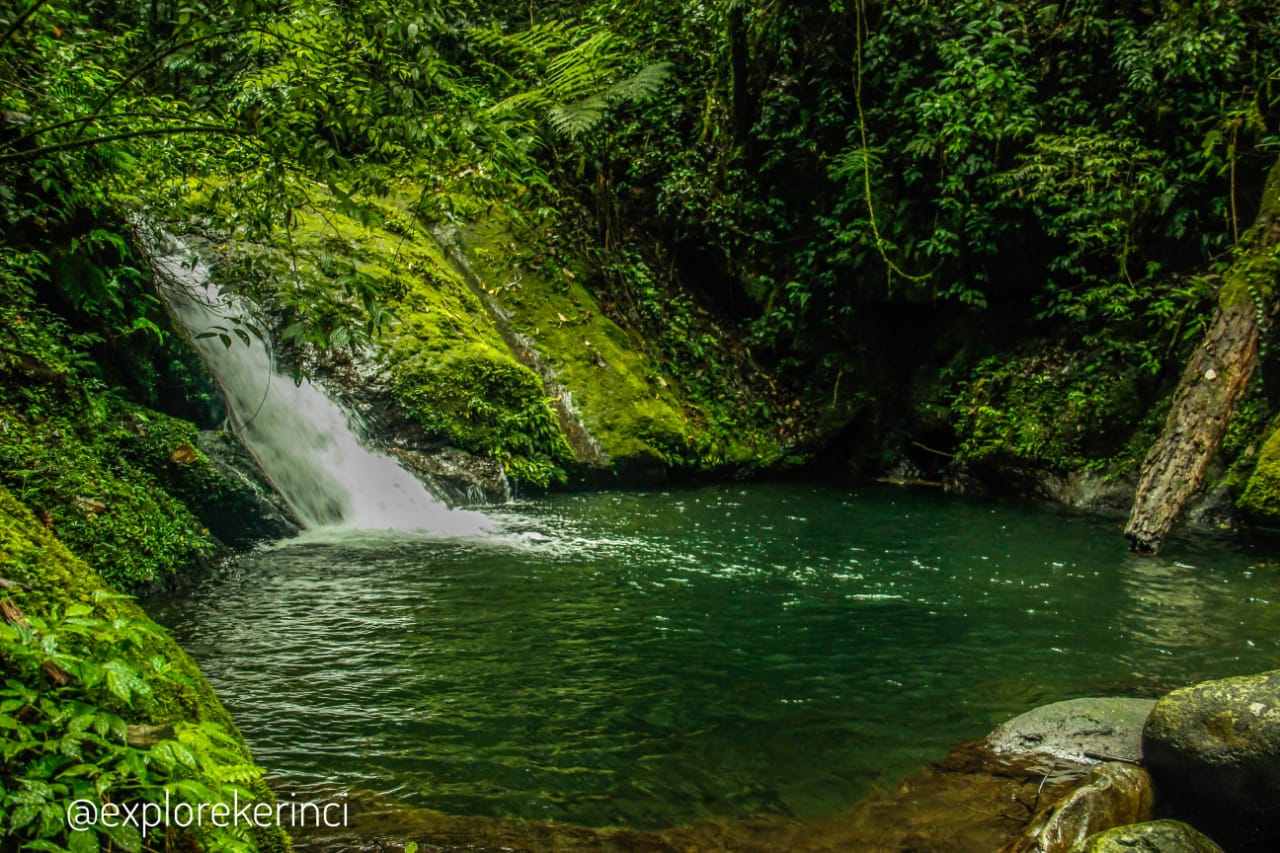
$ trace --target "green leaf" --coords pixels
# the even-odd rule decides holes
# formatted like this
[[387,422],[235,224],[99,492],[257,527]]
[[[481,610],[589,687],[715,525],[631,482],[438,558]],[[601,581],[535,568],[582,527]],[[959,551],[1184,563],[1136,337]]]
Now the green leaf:
[[68,850],[72,853],[96,853],[100,848],[97,833],[83,829],[72,831],[68,837]]
[[98,831],[104,834],[118,847],[126,853],[140,853],[142,846],[142,840],[139,830],[131,824],[121,824],[116,826],[99,826]]

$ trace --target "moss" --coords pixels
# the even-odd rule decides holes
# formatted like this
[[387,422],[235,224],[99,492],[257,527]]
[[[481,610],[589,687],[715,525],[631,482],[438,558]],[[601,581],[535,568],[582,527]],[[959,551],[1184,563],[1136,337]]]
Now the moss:
[[362,277],[376,286],[394,317],[378,341],[380,354],[390,376],[393,395],[406,416],[422,430],[425,440],[445,442],[472,453],[499,459],[514,481],[542,486],[565,479],[565,468],[574,458],[559,428],[541,380],[512,354],[488,309],[447,261],[435,241],[413,228],[401,209],[414,194],[410,188],[376,208],[375,224],[366,225],[337,213],[297,215],[291,257],[278,259],[281,272],[295,263],[302,275]]
[[[159,480],[141,463],[145,454],[128,452],[145,440],[131,430],[145,430],[143,410],[76,383],[71,394],[50,385],[28,388],[25,396],[0,390],[0,483],[14,490],[71,549],[119,587],[150,582],[195,563],[213,550],[215,544],[201,521],[182,502],[164,491]],[[161,423],[173,423],[155,412],[149,418]]]
[[1276,429],[1271,434],[1258,454],[1256,463],[1237,504],[1239,508],[1249,514],[1259,518],[1280,519],[1280,429]]
[[[750,428],[734,408],[738,397],[727,388],[727,377],[710,377],[708,383],[719,388],[720,401],[698,394],[652,346],[614,323],[587,284],[593,274],[591,266],[537,233],[523,235],[518,244],[510,223],[494,212],[466,228],[462,236],[471,264],[491,296],[509,313],[514,330],[531,342],[560,385],[569,390],[570,402],[612,469],[762,467],[781,458],[781,450],[773,436]],[[667,328],[668,336],[698,337],[695,330]],[[712,338],[704,344],[714,350],[721,342]],[[667,303],[662,309],[674,317],[674,307]],[[700,338],[689,342],[691,346],[702,346]]]
[[1243,238],[1239,255],[1227,273],[1219,294],[1219,306],[1224,309],[1249,300],[1263,308],[1273,302],[1280,279],[1280,247],[1269,233],[1280,226],[1280,159],[1273,165],[1265,185],[1256,225]]
[[[146,615],[131,599],[100,596],[110,590],[108,584],[84,562],[77,558],[6,489],[0,485],[0,564],[7,579],[20,585],[6,592],[27,617],[46,619],[70,604],[92,605],[103,620],[122,620],[154,626]],[[137,660],[149,662],[158,657],[163,666],[138,666],[154,691],[151,700],[137,704],[138,722],[166,726],[181,722],[212,722],[234,737],[245,762],[253,761],[231,718],[192,659],[159,628],[136,654]],[[278,828],[256,831],[254,839],[259,851],[280,851],[289,849],[288,837]],[[259,798],[270,802],[272,794],[260,781],[251,787]],[[159,669],[177,673],[165,679],[153,674]]]
[[1280,245],[1266,250],[1251,248],[1252,241],[1247,238],[1239,256],[1227,272],[1219,293],[1219,307],[1225,309],[1241,303],[1252,303],[1262,306],[1270,304],[1275,299],[1277,284],[1280,280]]
[[526,368],[483,348],[463,348],[462,352],[412,368],[397,370],[396,393],[403,407],[430,436],[439,436],[458,448],[499,458],[515,479],[543,486],[563,476],[563,466],[572,461],[572,454],[552,414],[540,381]]

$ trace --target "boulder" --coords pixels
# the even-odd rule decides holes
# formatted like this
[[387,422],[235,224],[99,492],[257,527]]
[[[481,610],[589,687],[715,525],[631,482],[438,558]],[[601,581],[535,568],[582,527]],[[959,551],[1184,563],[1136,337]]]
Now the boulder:
[[1210,681],[1171,692],[1157,703],[1143,730],[1143,747],[1147,764],[1162,802],[1233,845],[1259,849],[1278,849],[1273,845],[1280,835],[1274,816],[1280,812],[1280,670],[1261,674]]
[[1139,761],[1141,757],[1141,735],[1144,722],[1155,704],[1154,700],[1125,698],[1083,698],[1055,703],[1033,709],[999,726],[987,739],[992,751],[1001,756],[1045,756],[1068,764],[1091,765],[1103,760]]
[[1071,853],[1223,853],[1222,848],[1212,840],[1185,823],[1172,820],[1160,820],[1115,828],[1092,836],[1073,848]]
[[1148,820],[1151,816],[1153,797],[1151,779],[1143,769],[1132,765],[1116,762],[1096,766],[1087,776],[1084,784],[1038,814],[1018,841],[1006,848],[1004,853],[1066,853],[1089,836],[1116,827]]

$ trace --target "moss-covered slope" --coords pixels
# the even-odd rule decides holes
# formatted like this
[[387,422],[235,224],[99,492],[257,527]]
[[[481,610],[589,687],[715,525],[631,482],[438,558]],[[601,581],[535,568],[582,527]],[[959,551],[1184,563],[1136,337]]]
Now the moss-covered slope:
[[248,266],[269,279],[266,291],[279,293],[306,278],[359,282],[380,295],[391,318],[376,341],[377,380],[348,372],[343,391],[359,408],[378,410],[383,444],[422,449],[445,444],[500,461],[513,481],[543,487],[558,482],[621,477],[623,482],[655,481],[675,472],[761,469],[783,457],[776,435],[765,424],[748,428],[730,383],[710,370],[698,372],[719,394],[701,394],[671,371],[651,342],[613,322],[588,284],[596,273],[582,256],[559,256],[547,246],[546,233],[513,234],[514,224],[497,207],[471,212],[470,221],[443,240],[412,214],[414,188],[407,185],[382,201],[368,203],[360,221],[323,204],[324,192],[316,188],[314,206],[294,215],[288,248],[258,246]]
[[781,462],[784,452],[770,417],[752,418],[747,410],[753,397],[735,392],[736,377],[721,352],[728,342],[713,336],[692,317],[693,308],[661,296],[642,260],[610,272],[628,278],[624,287],[644,300],[662,304],[666,326],[656,336],[651,329],[622,328],[601,295],[603,270],[555,237],[554,222],[537,229],[522,227],[492,211],[459,231],[459,249],[483,291],[509,323],[518,341],[563,391],[563,402],[584,426],[599,454],[598,464],[617,473],[753,471]]
[[[0,669],[6,678],[0,712],[7,747],[0,759],[0,815],[10,839],[26,845],[40,840],[76,849],[97,849],[97,843],[63,824],[72,799],[88,798],[97,804],[163,800],[167,790],[181,802],[191,798],[228,802],[237,792],[268,804],[272,798],[231,719],[192,660],[129,599],[114,594],[100,576],[74,555],[6,489],[0,486],[0,571],[5,621],[0,622]],[[234,831],[201,830],[168,835],[168,844],[180,844],[184,834],[214,849],[231,849],[237,844],[264,851],[288,850],[288,839],[278,827],[241,829]],[[135,849],[131,832],[102,828],[103,838],[121,849]]]

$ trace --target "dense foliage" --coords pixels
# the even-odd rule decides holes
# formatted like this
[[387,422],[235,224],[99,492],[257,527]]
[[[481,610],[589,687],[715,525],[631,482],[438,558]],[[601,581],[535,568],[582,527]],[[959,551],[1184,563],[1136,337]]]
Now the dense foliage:
[[[452,308],[499,294],[523,312],[510,326],[562,350],[556,370],[583,394],[625,400],[635,416],[598,429],[605,446],[640,450],[667,468],[740,471],[825,448],[842,463],[859,454],[879,473],[924,447],[932,460],[1122,469],[1140,456],[1183,357],[1203,329],[1280,147],[1280,1],[1100,2],[1093,0],[961,0],[952,4],[637,0],[335,2],[331,0],[155,0],[149,4],[24,0],[0,10],[0,17],[0,495],[24,542],[57,538],[119,587],[149,582],[210,553],[214,542],[190,508],[198,499],[235,515],[237,495],[193,446],[196,428],[170,414],[210,423],[217,406],[183,342],[174,340],[148,270],[138,216],[187,222],[262,249],[236,258],[234,285],[263,305],[284,348],[296,354],[360,349],[394,322],[404,333],[387,347],[398,402],[427,436],[491,456],[529,483],[562,481],[573,457],[536,375]],[[218,798],[256,777],[214,724],[179,730],[161,746],[137,749],[121,733],[129,713],[149,715],[173,668],[139,653],[159,641],[140,618],[114,618],[111,599],[41,600],[26,625],[0,624],[1,819],[9,840],[36,849],[141,848],[140,838],[67,831],[64,804],[77,796]],[[1274,346],[1226,442],[1230,474],[1251,512],[1278,511]],[[474,255],[493,292],[444,274],[440,252],[403,245],[446,223],[488,240]],[[1267,315],[1275,292],[1265,282],[1245,293]],[[71,676],[69,685],[46,680],[50,661]],[[435,358],[459,340],[467,358]],[[9,506],[9,491],[39,516]]]
[[[687,287],[750,327],[758,355],[786,369],[817,404],[845,382],[875,398],[878,417],[898,405],[916,429],[949,432],[962,456],[971,448],[1065,466],[1117,452],[1144,409],[1157,403],[1211,309],[1216,281],[1257,208],[1264,175],[1276,156],[1280,108],[1280,8],[1273,2],[1128,4],[1017,2],[875,4],[860,2],[714,5],[608,2],[581,12],[589,20],[610,20],[635,43],[671,61],[676,85],[661,90],[655,103],[614,123],[592,144],[608,156],[587,156],[585,179],[565,181],[595,207],[598,238],[645,247],[650,268],[663,269],[670,258]],[[1017,394],[991,394],[1004,353],[1030,338],[1075,351],[1066,359],[1037,356],[1022,364],[1031,382],[1002,383]],[[1017,434],[1065,400],[1079,402],[1083,416],[1061,426],[1087,440],[1050,447]],[[883,364],[883,330],[920,339]],[[903,393],[903,381],[931,383],[930,394]],[[1092,442],[1100,423],[1112,438]]]
[[0,562],[4,571],[0,594],[0,818],[4,849],[63,851],[184,849],[275,850],[283,848],[283,835],[276,829],[194,827],[188,831],[150,827],[145,839],[138,824],[72,826],[68,807],[77,800],[137,809],[143,804],[258,801],[266,795],[261,770],[255,767],[226,715],[190,659],[129,599],[113,592],[82,562],[72,556],[36,518],[0,486]]

